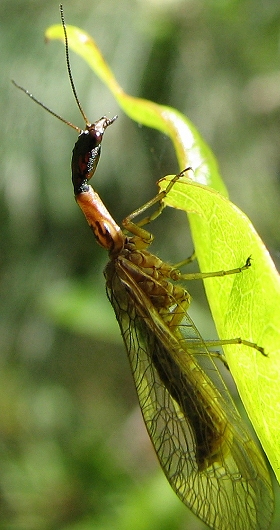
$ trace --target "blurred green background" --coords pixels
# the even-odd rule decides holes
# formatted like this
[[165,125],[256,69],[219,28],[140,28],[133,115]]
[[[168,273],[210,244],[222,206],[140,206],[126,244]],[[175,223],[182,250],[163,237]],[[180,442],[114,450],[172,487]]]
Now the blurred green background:
[[[112,310],[106,298],[102,271],[108,257],[95,241],[74,201],[70,176],[71,151],[76,139],[75,132],[40,109],[10,83],[12,78],[27,88],[52,109],[79,126],[83,126],[70,89],[66,71],[63,47],[57,42],[44,45],[44,28],[59,21],[58,1],[0,0],[1,86],[1,199],[0,432],[0,529],[15,530],[131,530],[197,530],[205,528],[176,498],[159,468],[142,422],[124,348]],[[129,93],[176,107],[191,119],[215,152],[232,200],[248,214],[279,266],[280,231],[279,226],[280,172],[280,4],[278,0],[117,0],[64,0],[66,22],[83,28],[93,36],[122,86]],[[158,178],[178,169],[169,140],[157,132],[140,127],[121,113],[108,91],[80,59],[71,54],[72,70],[82,105],[92,122],[103,115],[119,114],[119,120],[106,132],[100,164],[93,184],[118,222],[133,210],[155,195]],[[151,228],[157,237],[152,249],[165,259],[177,262],[193,252],[184,214],[167,210]],[[206,309],[202,287],[190,285],[194,300],[191,313],[204,338],[213,338],[215,331]],[[273,529],[279,528],[279,489],[276,485],[276,515]]]

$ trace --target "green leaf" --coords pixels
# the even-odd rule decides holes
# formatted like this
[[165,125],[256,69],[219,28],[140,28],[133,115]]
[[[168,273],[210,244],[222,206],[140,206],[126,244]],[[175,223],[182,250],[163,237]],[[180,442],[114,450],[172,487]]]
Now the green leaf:
[[[256,350],[242,346],[227,346],[226,352],[227,359],[244,405],[279,480],[280,461],[279,438],[280,412],[280,359],[279,355],[280,343],[280,286],[279,277],[265,247],[248,219],[240,210],[224,197],[226,190],[219,174],[215,159],[211,151],[189,120],[181,114],[177,110],[125,94],[107,65],[92,38],[78,28],[67,26],[69,47],[86,60],[89,65],[108,87],[126,114],[139,123],[159,130],[168,135],[172,141],[176,152],[180,170],[189,166],[193,168],[192,179],[183,178],[175,184],[165,201],[166,205],[181,209],[188,213],[197,256],[201,270],[207,272],[230,269],[242,266],[251,254],[253,267],[241,274],[204,280],[209,302],[220,339],[229,339],[239,337],[256,343],[265,348],[266,357]],[[47,38],[64,40],[63,30],[58,24],[49,28],[46,33]],[[171,177],[160,180],[160,185],[163,189]]]
[[[280,282],[278,274],[267,250],[246,215],[227,199],[213,190],[195,183],[187,178],[182,178],[172,188],[165,201],[168,205],[188,212],[193,237],[201,271],[206,272],[224,270],[241,266],[251,254],[252,266],[241,274],[205,279],[205,288],[220,339],[241,337],[264,347],[267,357],[256,350],[242,345],[225,346],[226,356],[230,369],[247,412],[279,480],[279,467],[280,383],[279,379],[280,369]],[[160,188],[165,189],[172,176],[160,180]]]

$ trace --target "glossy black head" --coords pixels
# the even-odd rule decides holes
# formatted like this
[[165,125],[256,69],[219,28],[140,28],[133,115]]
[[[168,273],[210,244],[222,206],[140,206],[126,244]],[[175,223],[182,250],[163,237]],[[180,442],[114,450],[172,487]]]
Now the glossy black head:
[[110,125],[116,120],[117,116],[111,119],[104,116],[94,123],[88,126],[79,136],[73,150],[71,167],[72,169],[72,180],[75,195],[87,190],[87,185],[88,181],[93,175],[96,169],[100,157],[101,149],[101,144],[105,130]]

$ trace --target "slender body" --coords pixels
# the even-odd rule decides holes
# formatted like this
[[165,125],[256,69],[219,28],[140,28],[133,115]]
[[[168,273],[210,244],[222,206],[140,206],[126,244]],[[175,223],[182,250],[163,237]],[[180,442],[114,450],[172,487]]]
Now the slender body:
[[[174,285],[171,279],[188,278],[146,250],[151,238],[144,229],[131,223],[131,216],[123,222],[135,234],[130,237],[124,234],[110,215],[96,192],[85,182],[76,199],[93,231],[98,243],[108,250],[110,259],[105,271],[107,295],[114,309],[126,347],[143,417],[161,466],[174,491],[187,506],[211,528],[218,530],[248,530],[269,528],[273,506],[273,497],[269,475],[261,454],[244,425],[214,364],[207,346],[186,311],[190,302],[190,295],[181,285]],[[233,339],[233,343],[243,341]],[[229,272],[241,272],[241,269]],[[157,199],[162,200],[162,193]],[[243,270],[249,266],[248,261]]]

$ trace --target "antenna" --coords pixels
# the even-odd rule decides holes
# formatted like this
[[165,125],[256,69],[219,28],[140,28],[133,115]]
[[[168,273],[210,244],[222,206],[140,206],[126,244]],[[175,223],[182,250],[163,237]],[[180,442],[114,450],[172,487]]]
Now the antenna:
[[60,12],[62,25],[64,33],[66,62],[68,74],[72,90],[74,96],[78,107],[87,127],[89,127],[91,124],[88,119],[83,109],[79,100],[74,82],[72,74],[69,56],[69,50],[68,39],[63,9],[63,7],[61,3],[59,7],[60,8]]
[[[64,31],[65,49],[67,69],[68,74],[73,94],[81,114],[85,122],[86,129],[89,129],[92,124],[89,121],[84,111],[78,98],[77,93],[74,82],[71,69],[69,55],[69,49],[67,33],[62,3],[59,5],[60,13],[63,30]],[[84,130],[68,121],[45,105],[45,104],[40,101],[31,93],[27,89],[17,84],[13,79],[12,82],[17,88],[21,90],[36,103],[39,105],[52,115],[61,121],[66,124],[80,133]]]
[[26,89],[23,87],[19,85],[13,80],[12,81],[12,82],[17,88],[21,90],[36,103],[39,105],[52,115],[57,118],[64,123],[68,125],[80,133],[82,132],[82,129],[68,121],[58,114],[53,111],[48,107],[40,101],[32,94]]

